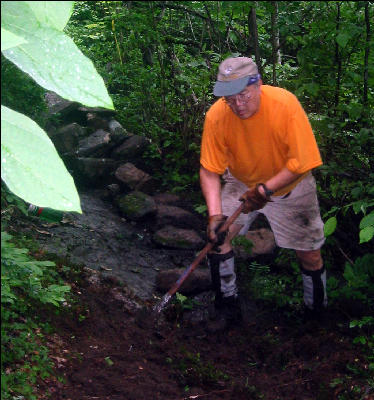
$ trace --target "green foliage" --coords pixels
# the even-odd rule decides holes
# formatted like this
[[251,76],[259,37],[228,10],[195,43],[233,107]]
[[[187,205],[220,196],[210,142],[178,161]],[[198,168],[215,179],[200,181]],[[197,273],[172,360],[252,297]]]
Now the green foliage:
[[25,248],[18,248],[11,242],[12,236],[5,232],[1,232],[1,248],[2,254],[1,261],[2,265],[1,286],[2,290],[1,297],[1,303],[13,304],[15,300],[20,301],[26,301],[24,296],[26,296],[28,301],[31,299],[45,304],[48,303],[58,306],[61,302],[65,301],[65,294],[70,290],[70,286],[64,286],[48,283],[48,274],[46,279],[44,272],[50,267],[54,267],[56,263],[49,261],[39,261],[31,259],[28,254],[29,250]]
[[190,299],[186,296],[182,295],[181,293],[177,292],[176,295],[175,300],[177,304],[179,304],[182,310],[189,310],[193,309],[194,304],[197,304],[196,300]]
[[324,227],[324,231],[325,237],[327,237],[331,235],[335,230],[337,225],[337,221],[336,217],[331,217],[325,222]]
[[[63,31],[72,13],[73,3],[69,1],[59,2],[22,2],[5,1],[1,3],[2,17],[2,52],[5,57],[26,73],[40,85],[59,94],[63,97],[90,106],[114,108],[101,77],[97,73],[91,61],[85,57],[74,43]],[[1,147],[1,165],[2,179],[13,193],[31,203],[41,206],[64,210],[81,212],[79,198],[74,183],[47,134],[31,119],[22,114],[2,105],[1,125],[3,136]],[[3,96],[11,103],[14,98],[10,93]],[[24,89],[24,80],[20,80],[19,85]]]
[[20,113],[24,114],[41,126],[45,125],[45,117],[46,107],[44,99],[45,90],[35,83],[36,82],[26,74],[21,71],[11,62],[2,55],[1,58],[1,104]]
[[248,254],[252,254],[252,249],[254,245],[252,241],[248,239],[243,235],[237,235],[232,241],[233,248],[234,247],[238,247],[242,249]]
[[12,241],[12,236],[2,231],[1,236],[1,375],[2,387],[1,391],[3,399],[14,399],[16,394],[29,399],[37,399],[33,389],[38,379],[46,378],[52,371],[52,364],[48,357],[48,352],[43,343],[43,332],[47,331],[49,325],[39,322],[38,314],[44,305],[51,305],[58,308],[65,300],[65,295],[70,291],[70,287],[59,281],[54,268],[56,263],[49,261],[37,261],[28,254],[30,249],[17,247]]
[[369,241],[373,238],[374,234],[374,211],[371,211],[371,213],[362,218],[359,228],[360,228],[360,243],[364,243]]
[[184,386],[196,386],[196,384],[211,385],[217,384],[221,380],[229,380],[229,376],[216,368],[209,362],[203,360],[200,353],[192,353],[183,349],[182,350],[182,357],[178,360],[167,359],[167,361],[173,368],[176,371],[178,378]]
[[265,305],[269,305],[273,308],[292,307],[296,307],[302,303],[302,291],[301,276],[299,272],[297,263],[289,260],[292,268],[286,268],[282,267],[281,273],[277,273],[271,270],[269,265],[262,265],[252,261],[249,266],[241,264],[239,272],[247,283],[245,288],[243,288],[244,292],[253,299],[262,301]]
[[345,265],[343,276],[345,280],[343,285],[339,286],[337,282],[333,280],[328,282],[331,283],[331,288],[329,296],[332,299],[340,299],[342,298],[359,300],[362,301],[365,306],[370,308],[374,306],[374,254],[369,253],[356,259],[354,265],[347,262]]

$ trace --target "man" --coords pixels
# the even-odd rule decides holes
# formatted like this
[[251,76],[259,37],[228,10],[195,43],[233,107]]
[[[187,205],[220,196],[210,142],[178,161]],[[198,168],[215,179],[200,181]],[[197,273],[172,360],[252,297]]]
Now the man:
[[[267,217],[278,247],[294,249],[301,264],[305,307],[310,313],[318,315],[327,304],[326,285],[326,274],[320,250],[325,240],[316,191],[316,185],[311,170],[321,165],[322,161],[308,118],[296,97],[284,89],[263,85],[256,64],[247,56],[225,59],[220,65],[213,95],[222,97],[211,106],[206,115],[201,147],[200,184],[207,204],[209,219],[207,231],[208,239],[216,245],[208,256],[215,296],[216,318],[218,329],[224,328],[239,317],[238,295],[233,252],[230,241],[238,234],[245,234],[260,211]],[[242,202],[243,212],[231,227],[225,238],[217,237],[216,232],[228,216],[233,214]],[[225,183],[221,191],[221,175]]]

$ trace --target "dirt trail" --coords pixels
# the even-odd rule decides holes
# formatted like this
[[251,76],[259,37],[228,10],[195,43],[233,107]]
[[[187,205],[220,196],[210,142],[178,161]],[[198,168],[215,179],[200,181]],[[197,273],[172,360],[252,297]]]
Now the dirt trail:
[[290,319],[262,310],[255,323],[242,325],[225,332],[212,335],[208,334],[202,326],[183,321],[173,307],[161,317],[157,324],[138,324],[137,319],[138,313],[124,291],[119,288],[113,289],[113,283],[91,282],[74,289],[81,299],[80,307],[70,317],[55,321],[57,333],[50,338],[50,347],[54,355],[56,374],[61,374],[66,379],[63,384],[54,378],[46,380],[42,389],[51,393],[51,399],[95,399],[125,400],[156,399],[160,400],[183,399],[285,399],[290,400],[335,399],[352,384],[364,385],[358,379],[331,385],[347,372],[347,365],[356,366],[362,365],[364,361],[357,353],[350,339],[330,321],[329,326],[302,325],[300,321]]
[[[89,268],[80,274],[80,279],[71,282],[73,292],[79,302],[71,308],[67,315],[60,317],[54,313],[46,317],[57,330],[48,337],[48,344],[55,367],[55,375],[40,383],[38,398],[57,400],[83,400],[88,399],[111,400],[243,399],[286,400],[368,399],[372,398],[363,375],[351,373],[352,368],[365,368],[365,360],[352,343],[353,337],[343,316],[332,309],[326,324],[303,323],[300,318],[286,310],[278,313],[260,306],[250,320],[223,333],[209,334],[205,328],[204,317],[193,318],[198,314],[206,316],[210,293],[202,294],[202,303],[189,312],[173,303],[161,316],[157,324],[145,324],[139,317],[139,307],[147,305],[149,310],[157,300],[154,296],[154,276],[160,268],[171,268],[184,265],[194,258],[194,253],[157,249],[151,242],[149,233],[143,227],[123,221],[116,211],[96,196],[87,193],[82,195],[84,214],[58,226],[50,226],[40,222],[22,228],[32,231],[44,250],[55,254],[63,259],[69,255],[71,261]],[[356,396],[351,388],[360,388],[360,395]]]

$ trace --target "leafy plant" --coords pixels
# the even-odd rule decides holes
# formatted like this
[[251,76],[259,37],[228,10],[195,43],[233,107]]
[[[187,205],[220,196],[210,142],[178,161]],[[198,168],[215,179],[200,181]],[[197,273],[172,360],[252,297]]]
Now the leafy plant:
[[196,383],[205,384],[216,384],[220,380],[229,380],[229,376],[215,367],[209,362],[203,360],[200,353],[192,353],[182,349],[182,356],[184,357],[177,360],[170,360],[171,364],[178,373],[180,379],[183,385],[196,385]]
[[255,262],[251,262],[250,265],[239,264],[239,273],[244,281],[246,282],[243,290],[256,300],[259,300],[272,307],[276,307],[281,308],[287,306],[296,307],[302,302],[301,283],[301,277],[296,268],[291,270],[285,270],[281,273],[277,273],[271,270],[270,265],[262,265]]
[[[103,82],[90,61],[82,54],[74,43],[63,31],[72,13],[73,5],[72,1],[54,2],[3,1],[1,5],[2,17],[2,33],[1,48],[3,55],[29,75],[40,85],[59,94],[66,99],[80,102],[88,106],[100,106],[113,109],[112,102],[108,95]],[[41,206],[64,210],[81,212],[78,195],[74,183],[47,134],[31,119],[22,114],[2,105],[1,127],[3,135],[1,147],[1,166],[2,178],[11,191],[28,202]]]
[[183,310],[192,310],[194,305],[199,303],[196,300],[188,298],[188,297],[181,294],[182,293],[177,292],[175,298],[176,303],[179,304],[180,308]]
[[1,365],[2,399],[14,399],[14,395],[20,395],[32,400],[37,398],[33,389],[38,378],[44,379],[52,372],[51,368],[52,364],[48,357],[48,350],[43,344],[43,331],[47,331],[48,326],[38,320],[37,314],[43,305],[51,305],[57,308],[66,300],[65,296],[70,291],[70,287],[57,280],[53,268],[56,263],[49,261],[38,261],[29,256],[28,248],[21,248],[12,243],[13,237],[5,232],[1,232],[1,239]]

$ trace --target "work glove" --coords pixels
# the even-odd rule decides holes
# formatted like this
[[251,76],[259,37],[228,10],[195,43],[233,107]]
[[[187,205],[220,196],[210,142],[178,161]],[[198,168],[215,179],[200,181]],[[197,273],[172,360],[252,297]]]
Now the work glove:
[[239,200],[243,202],[243,211],[241,211],[245,214],[248,214],[249,212],[257,210],[263,208],[268,201],[268,199],[263,196],[258,190],[259,185],[255,185],[257,186],[245,192],[239,199]]
[[228,217],[221,214],[217,214],[217,215],[210,216],[209,219],[207,229],[207,233],[208,241],[212,243],[215,243],[215,247],[219,246],[223,244],[226,238],[228,230],[226,230],[217,234],[217,232],[220,228],[225,222],[227,218]]

